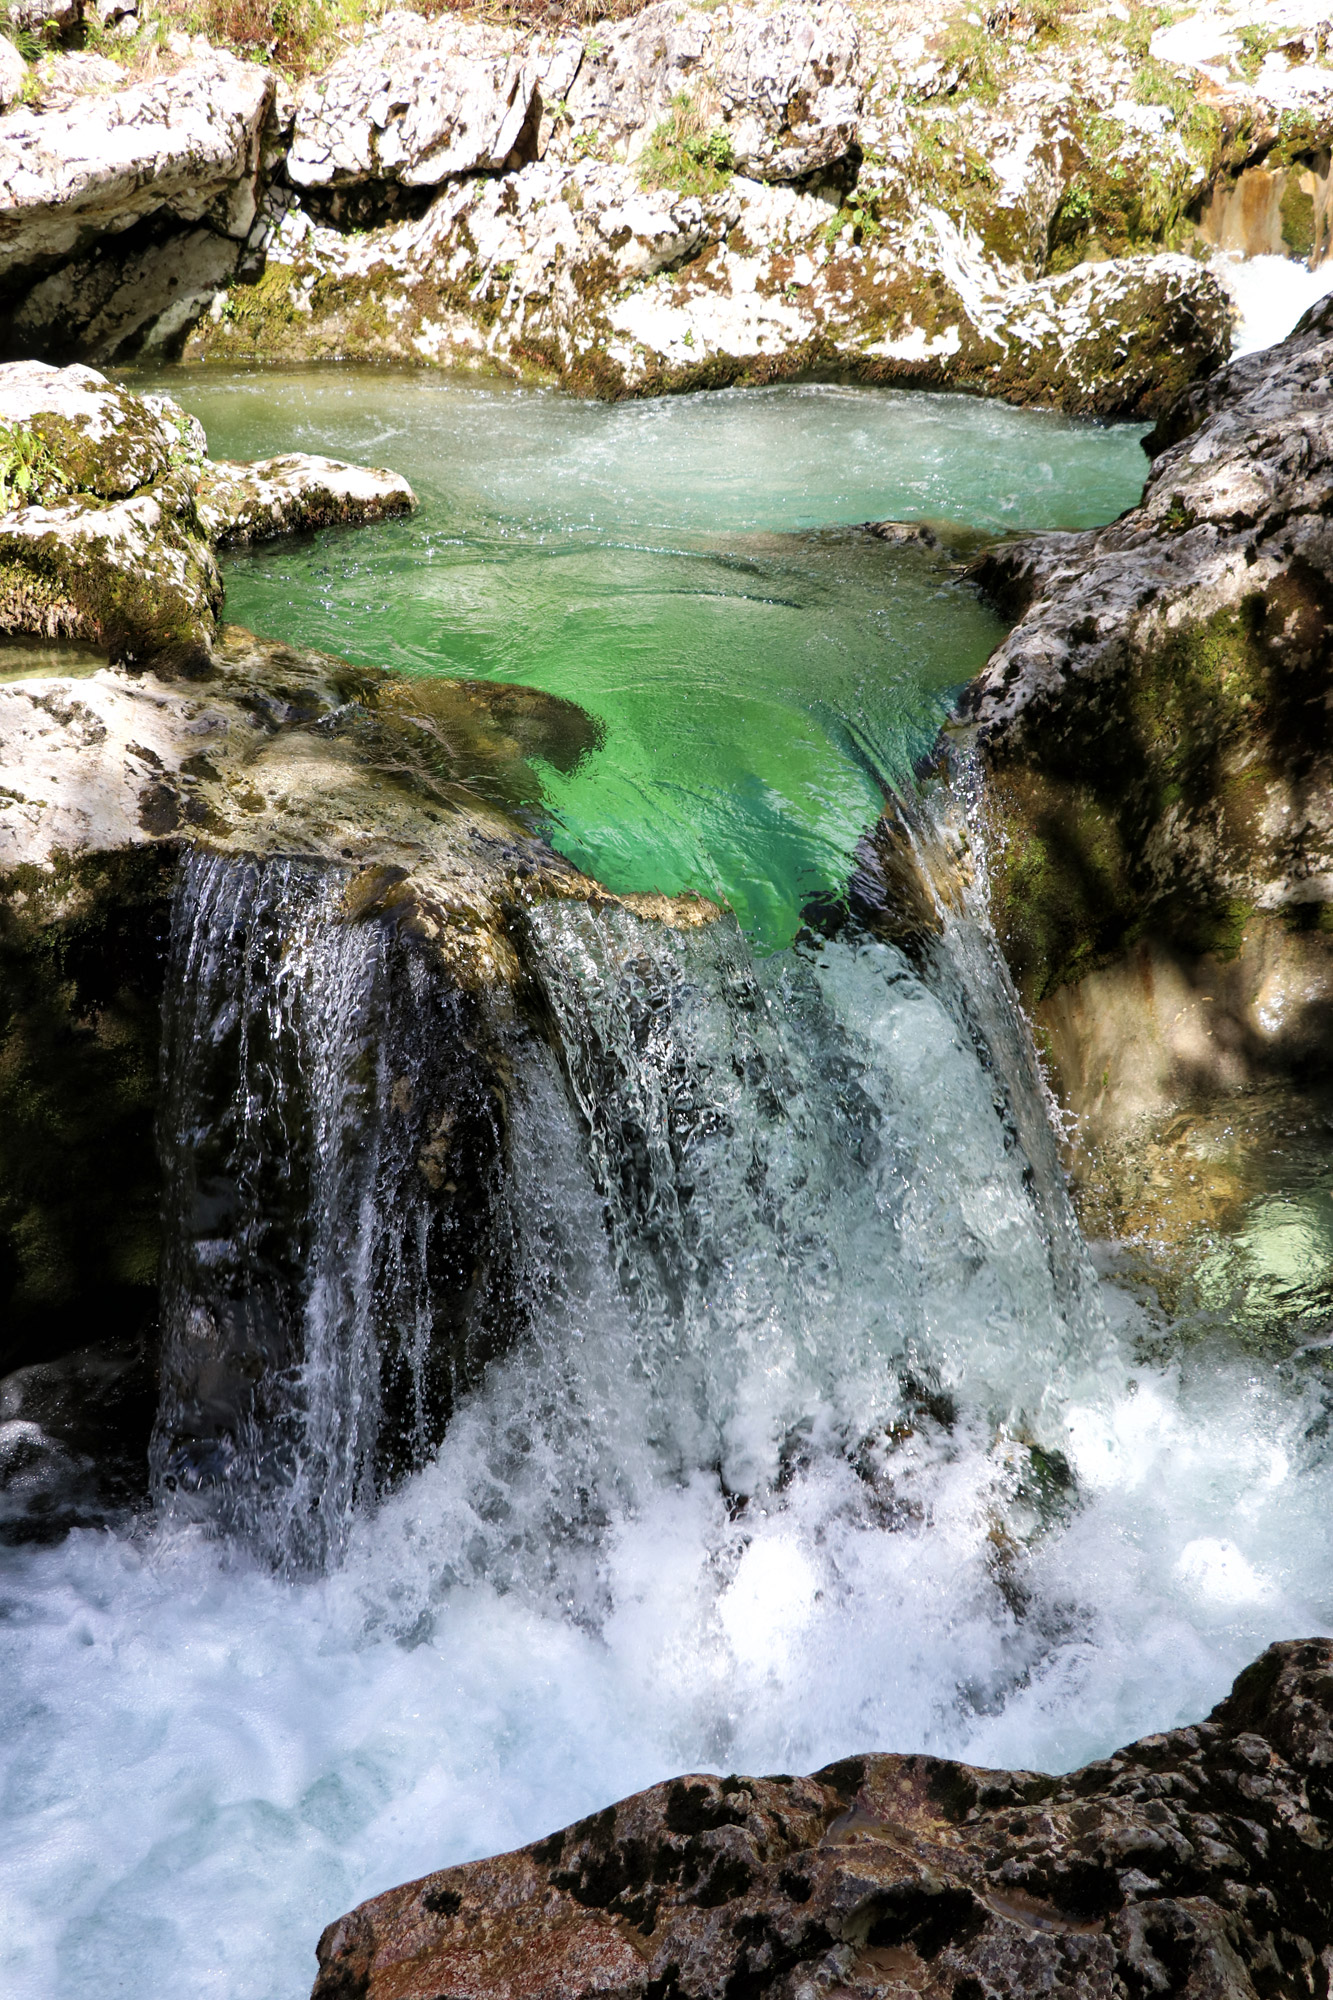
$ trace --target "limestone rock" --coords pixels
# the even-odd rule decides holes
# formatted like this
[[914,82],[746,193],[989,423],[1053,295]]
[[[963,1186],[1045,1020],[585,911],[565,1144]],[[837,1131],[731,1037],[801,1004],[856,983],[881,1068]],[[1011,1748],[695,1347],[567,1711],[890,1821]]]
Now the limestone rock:
[[18,304],[11,321],[13,345],[49,356],[77,355],[99,363],[174,357],[190,330],[234,276],[241,253],[241,244],[206,227],[182,230],[170,218],[160,218],[133,232],[129,249],[126,234],[104,236],[85,252],[37,281]]
[[739,172],[767,180],[792,180],[844,160],[855,143],[862,94],[858,69],[859,45],[855,17],[842,0],[828,0],[814,7],[789,4],[766,14],[751,10],[733,15],[719,55],[716,73],[733,154]]
[[21,99],[28,80],[28,66],[14,43],[4,36],[0,36],[0,111],[4,111]]
[[132,395],[87,367],[25,362],[0,365],[0,555],[0,632],[90,642],[115,659],[179,671],[205,671],[222,594],[211,541],[228,537],[244,539],[383,518],[416,505],[410,489],[398,476],[300,455],[251,466],[208,464],[203,428],[166,397]]
[[0,366],[0,452],[5,481],[0,518],[0,631],[93,641],[121,659],[169,658],[184,666],[204,655],[222,597],[218,571],[195,517],[195,496],[205,449],[202,428],[164,398],[136,398],[87,368],[59,370],[31,361]]
[[205,467],[197,499],[200,523],[214,544],[260,539],[335,525],[361,524],[411,513],[418,504],[409,485],[399,474],[306,454],[291,454],[249,464],[213,460]]
[[984,769],[991,908],[1010,964],[1047,1044],[1063,1099],[1080,1118],[1081,1145],[1133,1156],[1179,1112],[1325,1067],[1333,1044],[1333,709],[1328,666],[1333,629],[1333,306],[1324,305],[1282,346],[1239,360],[1184,398],[1150,442],[1156,454],[1141,506],[1096,532],[1039,536],[994,550],[974,571],[978,582],[1019,623],[963,697],[963,715]]
[[215,52],[169,76],[102,95],[89,93],[67,112],[17,111],[0,121],[0,291],[12,297],[37,275],[84,251],[100,237],[116,234],[163,212],[181,222],[204,222],[224,236],[243,239],[254,220],[261,133],[272,102],[273,82],[266,70]]
[[807,1778],[684,1777],[652,1788],[514,1853],[450,1868],[370,1900],[324,1931],[313,2000],[434,2000],[440,1993],[523,1991],[543,2000],[674,1993],[681,2000],[833,1992],[867,1997],[1063,1994],[1086,2000],[1121,1992],[1243,2000],[1321,1994],[1332,1931],[1327,1885],[1333,1751],[1333,1642],[1319,1639],[1276,1645],[1245,1671],[1205,1723],[1153,1736],[1065,1777],[977,1769],[925,1756],[852,1756]]
[[262,283],[236,287],[216,317],[192,339],[188,354],[379,355],[449,364],[500,364],[526,376],[540,371],[581,392],[618,395],[793,378],[815,365],[835,365],[865,380],[957,386],[1106,417],[1152,415],[1229,352],[1230,306],[1218,283],[1201,265],[1180,256],[1113,260],[1033,283],[989,264],[976,241],[933,210],[861,244],[832,199],[737,176],[704,195],[642,186],[635,167],[545,159],[502,178],[470,178],[445,191],[421,218],[349,237],[290,207],[275,218]]
[[11,30],[37,35],[52,33],[62,35],[73,32],[83,23],[83,0],[11,0],[6,13]]
[[661,0],[600,35],[587,52],[567,101],[571,134],[596,133],[600,139],[628,140],[637,151],[680,92],[689,92],[725,128],[737,166],[746,174],[773,180],[794,180],[845,159],[855,143],[862,88],[856,19],[844,0],[822,0],[812,7],[788,3],[771,10],[737,4],[718,10],[676,6],[673,0]]
[[[408,1030],[436,1054],[411,1105],[409,1179],[459,1250],[432,1301],[439,1351],[432,1347],[429,1443],[436,1443],[455,1386],[470,1379],[506,1328],[474,1328],[470,1308],[494,1183],[483,1167],[502,1138],[507,1072],[502,1040],[529,977],[524,910],[549,897],[616,903],[528,829],[542,795],[534,759],[569,771],[601,741],[598,725],[573,703],[520,685],[402,680],[225,627],[190,680],[86,666],[0,680],[0,1541],[49,1536],[141,1495],[156,1382],[163,1188],[155,1137],[168,934],[183,850],[204,846],[198,866],[241,892],[262,877],[331,885],[339,923],[381,926]],[[217,1288],[204,1283],[201,1311],[170,1345],[157,1439],[165,1477],[215,1492],[218,1464],[253,1445],[256,1421],[289,1383],[262,1313],[227,1316]],[[697,924],[718,914],[698,899],[629,898],[624,907],[643,922]],[[146,1356],[146,1411],[121,1401],[113,1428],[110,1369]],[[386,1478],[423,1447],[418,1418],[397,1430],[385,1416]],[[212,1041],[201,1059],[229,1104],[238,1078]],[[454,1086],[462,1087],[491,1153],[474,1140]],[[452,1133],[468,1162],[467,1174],[445,1172]],[[491,1314],[491,1287],[480,1286],[477,1314]]]
[[288,177],[297,187],[322,187],[368,180],[396,180],[408,186],[434,186],[454,176],[503,168],[528,133],[530,148],[535,146],[536,73],[492,30],[448,17],[430,24],[414,13],[399,11],[387,15],[382,26],[298,94],[293,141],[286,163]]

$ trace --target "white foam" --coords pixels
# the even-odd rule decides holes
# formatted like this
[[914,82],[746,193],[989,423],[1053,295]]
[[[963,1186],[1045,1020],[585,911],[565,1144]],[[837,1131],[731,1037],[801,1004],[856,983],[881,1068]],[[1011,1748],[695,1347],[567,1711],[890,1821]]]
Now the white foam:
[[[889,947],[829,952],[801,978],[781,959],[704,989],[699,947],[667,942],[694,971],[680,1009],[724,1119],[690,1154],[697,1200],[722,1230],[723,1262],[694,1235],[708,1283],[688,1312],[660,1322],[621,1291],[578,1129],[561,1113],[555,1068],[538,1058],[515,1076],[518,1194],[549,1248],[540,1324],[457,1413],[442,1454],[353,1532],[343,1568],[317,1582],[282,1581],[190,1527],[161,1522],[134,1539],[80,1532],[56,1549],[5,1555],[0,1700],[0,1988],[9,2000],[296,2000],[309,1988],[320,1927],[360,1898],[437,1866],[532,1839],[639,1786],[687,1768],[801,1770],[864,1748],[926,1749],[989,1764],[1065,1768],[1146,1731],[1203,1714],[1263,1643],[1333,1623],[1326,1531],[1333,1489],[1315,1384],[1216,1356],[1172,1372],[1133,1364],[1134,1313],[1115,1295],[1116,1338],[1093,1312],[1078,1350],[1063,1336],[1021,1177],[975,1053]],[[657,1085],[694,1102],[694,1082],[668,1037],[630,1082],[650,1145]],[[899,1396],[890,1357],[948,1378],[963,1413],[949,1425]],[[842,1103],[880,1140],[853,1183],[839,1186],[825,1151]],[[1077,1500],[991,1407],[1037,1408],[1048,1451],[1063,1447],[1077,1478]],[[776,1240],[795,1239],[789,1272],[733,1200],[758,1169]],[[785,1104],[765,1111],[765,1058],[780,1030]],[[622,960],[599,1022],[610,1036],[627,972]],[[590,944],[582,990],[600,977]],[[838,1035],[818,1009],[832,992]]]
[[[838,1457],[817,1455],[782,1495],[732,1521],[714,1478],[659,1479],[610,1513],[589,1560],[598,1607],[568,1601],[573,1567],[552,1549],[549,1582],[530,1574],[507,1590],[458,1573],[462,1467],[441,1462],[420,1476],[364,1531],[343,1573],[297,1586],[226,1561],[215,1546],[163,1532],[137,1545],[84,1532],[56,1550],[8,1558],[6,1667],[0,1693],[4,1797],[0,1985],[10,2000],[134,1994],[142,2000],[297,2000],[313,1976],[313,1944],[323,1923],[362,1896],[446,1862],[518,1843],[680,1768],[803,1769],[864,1747],[928,1748],[995,1765],[1064,1766],[1147,1730],[1202,1713],[1266,1640],[1330,1626],[1325,1527],[1333,1494],[1298,1395],[1257,1391],[1248,1371],[1213,1367],[1192,1384],[1144,1373],[1107,1408],[1067,1412],[1080,1475],[1101,1481],[1067,1524],[1006,1557],[994,1534],[1009,1497],[1012,1463],[976,1426],[909,1440],[877,1497]],[[462,1447],[471,1450],[518,1385],[502,1379]],[[1277,1444],[1294,1469],[1265,1485]]]
[[1333,260],[1327,260],[1312,272],[1301,262],[1274,254],[1245,258],[1218,256],[1209,265],[1234,303],[1238,317],[1232,358],[1237,358],[1285,340],[1308,309],[1333,291]]

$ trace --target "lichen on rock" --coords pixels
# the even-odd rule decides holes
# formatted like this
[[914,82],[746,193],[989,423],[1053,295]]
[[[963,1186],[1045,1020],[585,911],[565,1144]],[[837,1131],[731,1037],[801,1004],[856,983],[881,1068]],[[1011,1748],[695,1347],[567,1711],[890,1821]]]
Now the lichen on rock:
[[223,594],[212,543],[383,518],[411,510],[415,497],[398,475],[295,454],[254,467],[211,464],[202,427],[167,397],[133,395],[87,367],[25,362],[0,367],[0,632],[92,642],[117,661],[181,672],[206,671]]

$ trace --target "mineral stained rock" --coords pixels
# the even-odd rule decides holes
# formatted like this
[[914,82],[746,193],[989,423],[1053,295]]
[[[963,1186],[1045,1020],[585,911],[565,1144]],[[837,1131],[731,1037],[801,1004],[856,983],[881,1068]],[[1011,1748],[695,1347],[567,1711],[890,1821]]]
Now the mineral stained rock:
[[1217,247],[1321,260],[1333,229],[1333,96],[1327,36],[1305,0],[1239,0],[1200,28],[1158,27],[1140,7],[1090,15],[927,11],[912,0],[700,5],[662,0],[588,33],[391,9],[294,91],[263,68],[178,36],[163,50],[130,27],[138,82],[90,51],[49,54],[26,68],[6,40],[0,95],[25,102],[0,120],[0,281],[11,353],[103,361],[151,353],[237,359],[363,358],[494,369],[603,396],[770,381],[830,368],[866,379],[950,385],[1100,416],[1154,415],[1229,352],[1233,309],[1207,259]]
[[1147,2000],[1250,2000],[1327,1994],[1333,1933],[1333,1641],[1276,1644],[1245,1671],[1205,1723],[1145,1739],[1067,1776],[988,1771],[924,1756],[854,1756],[806,1778],[688,1776],[657,1786],[515,1853],[447,1869],[373,1899],[331,1925],[320,1939],[314,2000],[476,2000],[498,1994],[545,2000],[666,1995],[666,2000],[801,2000],[818,1995],[940,2000]]
[[342,525],[362,525],[411,513],[417,503],[410,487],[402,476],[309,454],[285,454],[272,459],[250,463],[211,461],[205,466],[196,499],[200,524],[212,543],[239,543]]

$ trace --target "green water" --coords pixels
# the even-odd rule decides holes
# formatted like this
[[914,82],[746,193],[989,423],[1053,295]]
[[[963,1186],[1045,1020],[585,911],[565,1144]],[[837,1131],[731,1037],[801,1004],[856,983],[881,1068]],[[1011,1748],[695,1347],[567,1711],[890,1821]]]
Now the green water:
[[341,368],[287,373],[163,370],[151,377],[203,420],[214,456],[246,458],[302,449],[391,466],[407,475],[423,503],[412,521],[269,546],[227,561],[228,616],[262,633],[409,673],[481,676],[528,683],[579,701],[605,723],[605,746],[572,773],[543,772],[552,840],[615,889],[694,889],[727,900],[763,943],[785,943],[810,892],[838,888],[881,796],[876,773],[901,781],[933,738],[952,693],[978,669],[1004,629],[936,559],[850,531],[850,524],[889,517],[944,521],[981,532],[1096,525],[1135,502],[1146,471],[1137,427],[1098,428],[958,397],[815,384],[615,405],[418,374]]

